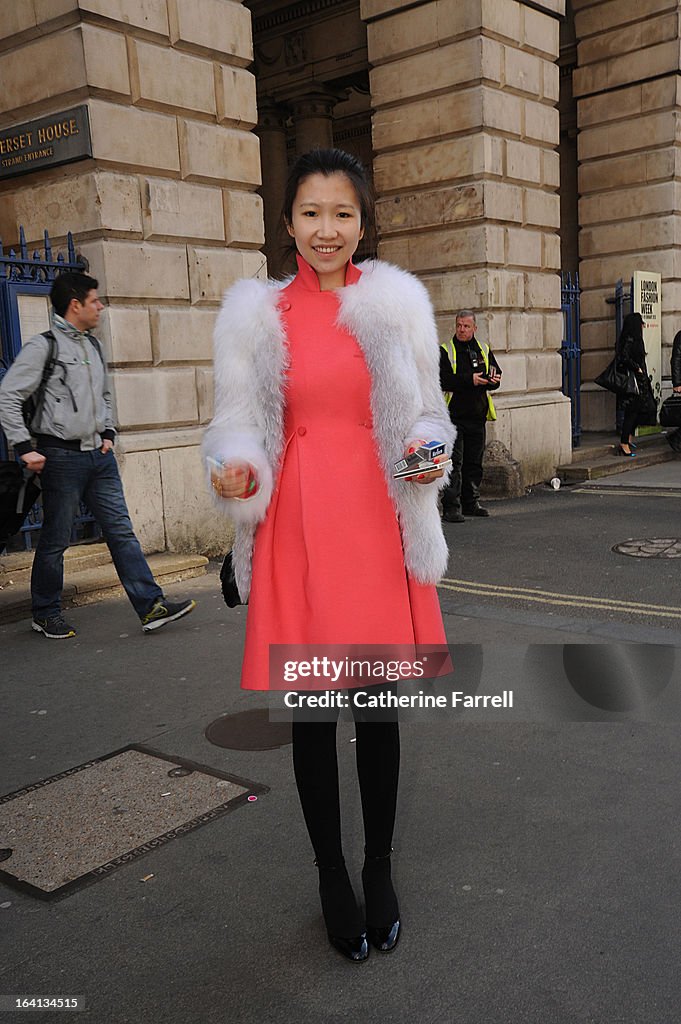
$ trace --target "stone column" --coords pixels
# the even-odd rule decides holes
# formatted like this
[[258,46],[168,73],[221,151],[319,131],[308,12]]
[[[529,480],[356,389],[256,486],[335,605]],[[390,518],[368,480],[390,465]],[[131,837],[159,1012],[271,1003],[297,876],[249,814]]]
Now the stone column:
[[580,281],[582,287],[583,407],[586,426],[595,429],[613,429],[614,399],[591,383],[611,356],[615,338],[614,309],[605,300],[613,295],[618,277],[628,284],[634,269],[650,270],[662,274],[662,373],[669,375],[670,345],[681,321],[681,149],[679,126],[681,122],[681,91],[679,71],[679,5],[677,0],[648,0],[644,5],[628,2],[610,3],[593,0],[573,0],[578,47],[578,67],[574,74],[574,92],[578,102],[579,207],[581,228],[579,237]]
[[56,243],[71,229],[107,304],[100,331],[112,366],[120,435],[117,446],[131,511],[146,550],[224,551],[228,530],[208,502],[199,455],[202,427],[212,415],[212,329],[221,294],[236,278],[264,273],[262,214],[259,143],[251,130],[257,121],[254,77],[246,69],[253,59],[250,11],[235,0],[33,0],[8,5],[0,25],[0,123],[2,127],[87,102],[91,126],[93,158],[4,181],[0,187],[0,234],[10,243],[23,223],[29,243],[40,240],[46,227]]
[[333,133],[332,124],[333,108],[339,100],[339,95],[328,91],[320,87],[317,91],[307,92],[303,95],[289,100],[294,122],[296,141],[296,151],[299,156],[314,147],[331,147],[333,143]]
[[262,100],[259,105],[259,117],[257,129],[261,147],[261,159],[264,170],[262,185],[260,191],[264,206],[265,244],[264,249],[267,258],[269,274],[274,277],[280,276],[285,260],[283,252],[286,237],[283,231],[281,221],[281,212],[287,176],[287,135],[285,122],[289,110],[271,100]]
[[375,183],[378,197],[380,256],[419,273],[434,299],[442,340],[451,335],[456,310],[465,306],[478,311],[479,335],[498,353],[505,377],[498,401],[499,418],[488,433],[506,444],[521,464],[524,484],[547,478],[571,452],[570,405],[561,393],[559,244],[558,71],[558,19],[564,7],[562,0],[527,6],[514,0],[428,0],[408,4],[403,0],[361,0],[361,14],[367,25],[372,97]]

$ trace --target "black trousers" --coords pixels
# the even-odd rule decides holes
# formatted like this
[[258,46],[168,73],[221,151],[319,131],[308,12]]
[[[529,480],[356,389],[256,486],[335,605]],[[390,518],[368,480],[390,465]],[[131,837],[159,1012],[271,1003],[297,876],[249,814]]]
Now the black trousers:
[[443,512],[469,510],[476,505],[479,499],[479,491],[483,473],[482,461],[485,447],[485,420],[455,420],[457,435],[452,452],[452,467],[449,484],[442,492]]
[[[300,721],[294,714],[292,729],[294,771],[303,813],[315,855],[321,866],[337,866],[343,859],[336,735],[337,720]],[[383,856],[390,852],[396,812],[400,756],[399,726],[396,720],[386,720],[385,712],[367,710],[357,713],[353,710],[356,732],[356,758],[367,854],[374,857]]]

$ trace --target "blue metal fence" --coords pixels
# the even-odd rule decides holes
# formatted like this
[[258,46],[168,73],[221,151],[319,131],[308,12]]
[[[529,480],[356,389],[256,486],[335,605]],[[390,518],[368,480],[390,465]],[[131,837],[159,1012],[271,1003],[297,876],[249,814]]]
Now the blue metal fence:
[[[71,232],[67,236],[67,256],[60,252],[53,258],[52,246],[46,229],[44,233],[44,256],[37,249],[30,256],[23,227],[20,227],[19,253],[12,248],[6,256],[0,238],[0,381],[22,348],[22,332],[20,310],[20,296],[48,296],[54,278],[61,272],[67,270],[84,272],[85,266],[77,258]],[[31,510],[22,528],[24,547],[29,550],[32,545],[32,538],[42,525],[42,508],[39,501]],[[82,505],[74,522],[72,541],[79,539],[86,533],[92,534],[95,521],[86,506]],[[8,459],[8,443],[0,429],[0,458]]]
[[579,278],[578,274],[562,273],[561,278],[561,310],[563,314],[563,338],[561,347],[562,365],[562,392],[571,399],[572,440],[573,448],[579,448],[581,441],[581,398],[580,394],[581,378],[580,296]]

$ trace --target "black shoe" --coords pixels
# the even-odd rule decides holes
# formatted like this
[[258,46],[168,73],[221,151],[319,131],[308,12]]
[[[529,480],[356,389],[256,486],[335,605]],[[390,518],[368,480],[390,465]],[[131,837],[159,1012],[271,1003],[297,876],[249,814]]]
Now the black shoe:
[[32,629],[43,634],[46,637],[52,639],[63,639],[73,637],[77,635],[76,630],[66,622],[60,613],[44,619],[34,618],[32,622]]
[[332,935],[327,932],[328,938],[331,945],[348,960],[355,963],[362,963],[368,959],[370,951],[366,932],[361,934],[357,937],[348,939]]
[[628,452],[624,451],[623,447],[620,445],[615,447],[614,452],[615,456],[621,456],[629,458],[633,458],[637,456],[633,451]]
[[321,866],[315,861],[319,871],[319,893],[329,941],[333,948],[348,960],[355,963],[360,963],[368,960],[369,950],[367,936],[344,861],[331,866]]
[[388,953],[393,951],[398,943],[401,932],[401,923],[398,918],[390,927],[380,928],[373,928],[367,925],[367,933],[369,941],[377,950],[384,953]]
[[148,632],[156,629],[168,623],[176,620],[193,611],[196,606],[196,602],[193,599],[178,603],[171,603],[164,598],[157,601],[149,612],[141,618],[143,631]]
[[377,950],[383,953],[392,952],[398,943],[401,931],[398,900],[391,881],[391,852],[385,855],[374,857],[366,856],[362,874],[367,914],[367,934],[370,942]]
[[449,523],[461,523],[465,522],[465,517],[461,513],[461,512],[455,509],[444,510],[442,516],[442,521]]
[[469,509],[464,508],[464,515],[472,517],[489,517],[490,514],[488,509],[482,506],[478,503]]

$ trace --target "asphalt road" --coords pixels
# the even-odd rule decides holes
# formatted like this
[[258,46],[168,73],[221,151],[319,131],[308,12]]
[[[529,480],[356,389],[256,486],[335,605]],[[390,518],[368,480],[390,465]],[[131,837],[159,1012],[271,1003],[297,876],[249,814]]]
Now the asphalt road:
[[[210,744],[204,731],[218,716],[262,706],[262,698],[237,689],[246,610],[227,610],[217,595],[215,574],[171,588],[173,596],[197,596],[197,612],[155,635],[144,636],[124,599],[73,611],[79,638],[56,644],[31,633],[26,622],[0,627],[2,655],[0,765],[4,795],[134,743],[265,784],[271,790],[256,801],[167,843],[58,902],[46,903],[0,882],[0,994],[84,995],[87,1009],[73,1019],[105,1024],[252,1024],[364,1022],[371,1024],[671,1024],[678,1019],[681,985],[677,962],[681,854],[676,823],[681,815],[679,679],[679,560],[629,557],[611,550],[625,539],[681,536],[677,478],[646,487],[540,490],[519,501],[490,503],[492,517],[446,527],[452,554],[442,601],[458,687],[472,693],[516,690],[516,715],[479,712],[405,717],[395,869],[405,930],[397,952],[356,967],[345,963],[326,944],[315,892],[315,873],[293,782],[288,745],[272,750],[230,750]],[[341,722],[338,736],[347,859],[357,880],[362,844],[351,723]],[[624,688],[633,700],[623,711],[613,706],[583,652],[590,646],[602,655],[597,672],[606,676],[625,651]],[[61,1022],[65,1013],[44,1012],[30,1019]],[[599,699],[583,689],[591,679]]]
[[[443,587],[443,607],[454,615],[462,613],[462,600],[502,624],[514,621],[516,636],[522,641],[533,625],[549,628],[580,629],[597,638],[676,643],[681,627],[681,460],[586,485],[564,487],[557,491],[541,486],[521,500],[486,502],[492,513],[489,519],[468,519],[464,524],[446,525],[451,558]],[[636,557],[614,551],[615,547],[635,540],[674,539],[680,540],[676,558]],[[655,480],[655,486],[645,486],[641,478]]]

